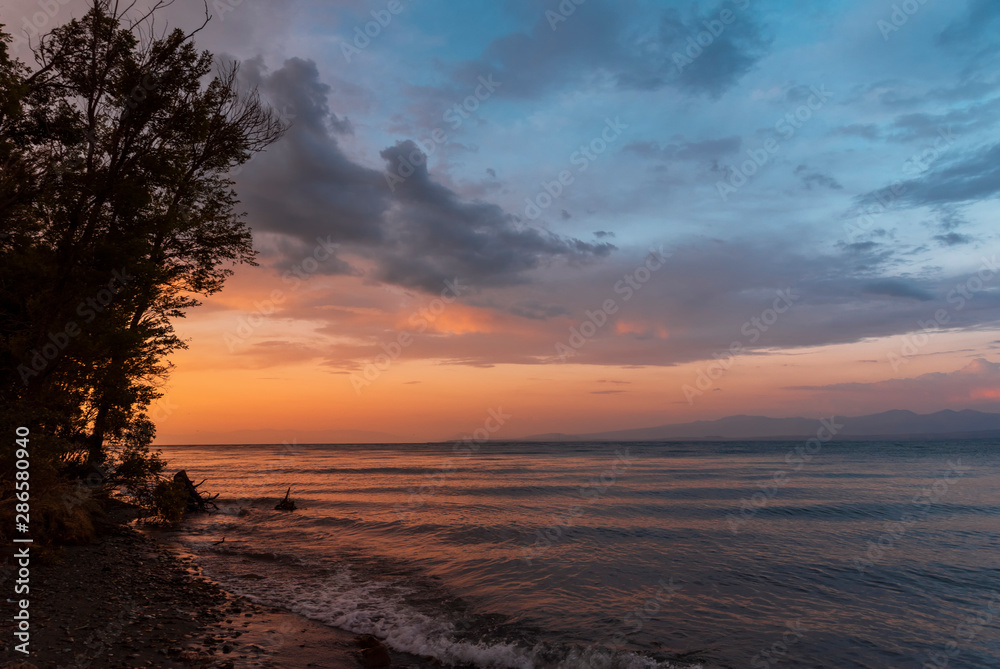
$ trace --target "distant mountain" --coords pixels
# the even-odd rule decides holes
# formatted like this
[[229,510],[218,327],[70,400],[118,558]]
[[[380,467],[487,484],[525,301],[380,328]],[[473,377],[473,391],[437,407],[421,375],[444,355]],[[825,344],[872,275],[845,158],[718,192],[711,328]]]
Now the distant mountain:
[[[788,418],[738,415],[718,419],[652,427],[573,435],[558,433],[541,434],[524,437],[520,441],[649,441],[691,439],[709,440],[784,439],[808,438],[815,436],[820,426],[819,420],[798,417]],[[836,417],[836,423],[843,425],[835,439],[857,439],[867,437],[889,437],[897,439],[918,439],[932,436],[938,438],[1000,438],[1000,413],[989,413],[972,410],[945,410],[930,414],[919,414],[906,410],[892,410],[881,413],[855,417]]]

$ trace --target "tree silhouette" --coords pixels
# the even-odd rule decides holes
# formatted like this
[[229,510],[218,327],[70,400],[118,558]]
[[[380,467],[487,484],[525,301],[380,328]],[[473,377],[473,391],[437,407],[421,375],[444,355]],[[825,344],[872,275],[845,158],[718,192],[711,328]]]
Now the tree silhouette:
[[212,54],[195,49],[194,36],[200,31],[156,30],[157,3],[146,15],[134,16],[111,0],[93,0],[87,15],[52,30],[33,44],[34,68],[13,59],[6,49],[11,37],[0,28],[0,401],[0,430],[11,435],[16,425],[29,425],[41,439],[48,455],[64,464],[103,463],[111,450],[148,445],[155,430],[145,411],[160,394],[156,385],[169,369],[168,354],[185,347],[170,323],[198,304],[197,296],[219,292],[236,263],[255,264],[252,240],[227,173],[278,138],[284,129],[276,114],[261,101],[255,89],[240,90],[237,65],[214,68]]

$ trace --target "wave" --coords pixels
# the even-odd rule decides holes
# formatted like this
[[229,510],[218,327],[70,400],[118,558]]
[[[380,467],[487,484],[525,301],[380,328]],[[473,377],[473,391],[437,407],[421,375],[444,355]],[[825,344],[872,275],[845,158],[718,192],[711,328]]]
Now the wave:
[[[277,606],[331,626],[354,633],[376,635],[393,650],[434,658],[446,666],[464,666],[469,664],[486,669],[669,669],[682,667],[694,669],[702,665],[682,665],[628,651],[620,651],[596,645],[585,648],[538,643],[529,645],[516,641],[467,637],[454,622],[421,611],[407,603],[406,598],[414,591],[400,582],[377,580],[358,582],[351,570],[345,567],[334,571],[321,579],[258,578],[250,581],[235,575],[216,577],[229,589],[262,604]],[[243,557],[251,555],[232,552]]]

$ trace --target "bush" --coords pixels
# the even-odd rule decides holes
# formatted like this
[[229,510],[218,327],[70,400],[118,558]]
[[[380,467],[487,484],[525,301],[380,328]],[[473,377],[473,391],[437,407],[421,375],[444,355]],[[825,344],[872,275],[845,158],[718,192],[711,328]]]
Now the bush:
[[181,482],[161,480],[155,487],[153,491],[153,504],[158,514],[169,523],[177,522],[181,520],[187,508],[188,494],[186,487]]
[[[106,497],[100,486],[89,486],[82,482],[71,482],[62,477],[52,468],[40,463],[32,470],[30,506],[30,537],[40,546],[89,543],[95,536],[95,522],[103,515],[102,506]],[[0,538],[6,542],[8,531],[15,527],[16,500],[12,482],[4,482],[0,488]]]

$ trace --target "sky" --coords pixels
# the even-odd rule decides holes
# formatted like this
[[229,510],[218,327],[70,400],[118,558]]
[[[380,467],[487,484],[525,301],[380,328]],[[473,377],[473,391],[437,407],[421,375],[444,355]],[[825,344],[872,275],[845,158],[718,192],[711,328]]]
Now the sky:
[[[1000,184],[1000,4],[988,0],[806,3],[753,0],[702,2],[607,1],[213,0],[197,45],[241,66],[240,75],[290,124],[286,135],[232,176],[260,255],[259,267],[239,267],[227,287],[176,325],[190,348],[173,356],[174,369],[154,410],[159,443],[216,443],[254,439],[431,441],[470,435],[496,413],[505,417],[491,438],[512,438],[544,432],[584,433],[744,414],[787,416],[859,415],[896,408],[997,410],[1000,397],[1000,249],[995,222]],[[45,29],[86,11],[84,0],[55,3],[7,0],[0,16],[17,34],[33,20]],[[163,15],[175,26],[195,27],[203,14],[202,3],[180,0]]]

